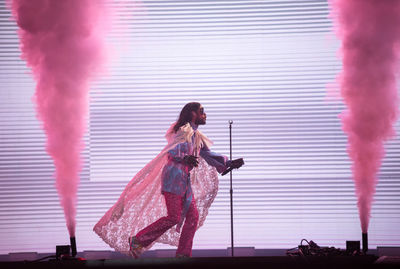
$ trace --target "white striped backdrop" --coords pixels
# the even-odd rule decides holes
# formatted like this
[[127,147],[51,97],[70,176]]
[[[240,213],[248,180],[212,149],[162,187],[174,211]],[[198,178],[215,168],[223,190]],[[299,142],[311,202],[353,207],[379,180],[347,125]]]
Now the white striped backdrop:
[[[120,46],[119,57],[111,61],[109,74],[98,81],[92,86],[89,123],[78,197],[77,235],[78,251],[109,249],[92,231],[93,225],[118,198],[124,187],[134,174],[158,153],[165,144],[164,133],[186,102],[195,101],[202,102],[208,116],[208,124],[200,128],[215,142],[214,151],[229,155],[228,120],[233,120],[233,142],[234,158],[243,157],[247,164],[234,174],[235,245],[262,248],[292,248],[303,238],[311,239],[321,245],[343,247],[346,240],[359,240],[361,235],[349,160],[346,153],[346,141],[338,116],[344,106],[337,101],[327,101],[325,87],[332,82],[341,67],[336,55],[339,44],[332,32],[327,1],[299,1],[216,0],[178,1],[158,0],[137,2],[121,0],[109,3],[116,5],[121,19],[109,39]],[[45,137],[36,118],[32,100],[35,84],[25,64],[20,58],[17,28],[2,0],[0,4],[0,219],[0,254],[21,251],[54,252],[55,245],[68,244],[68,235],[62,211],[54,185],[54,166],[45,151]],[[369,231],[370,247],[400,245],[400,142],[398,138],[386,144],[387,153],[380,172]],[[196,233],[194,249],[226,248],[230,245],[229,177],[220,177],[220,190],[204,226]],[[170,248],[158,244],[155,248]]]

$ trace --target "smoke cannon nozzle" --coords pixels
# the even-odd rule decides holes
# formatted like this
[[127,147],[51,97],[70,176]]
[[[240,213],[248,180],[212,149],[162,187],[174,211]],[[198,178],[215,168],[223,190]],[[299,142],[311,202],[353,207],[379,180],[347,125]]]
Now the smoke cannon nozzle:
[[362,233],[362,250],[365,254],[368,250],[368,233]]
[[77,254],[76,242],[76,238],[74,237],[70,237],[71,251],[72,257],[75,257]]

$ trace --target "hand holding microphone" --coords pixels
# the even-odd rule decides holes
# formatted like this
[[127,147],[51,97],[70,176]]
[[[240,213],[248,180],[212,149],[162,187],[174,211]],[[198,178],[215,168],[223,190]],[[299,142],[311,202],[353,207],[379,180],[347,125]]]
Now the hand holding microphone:
[[225,175],[234,169],[237,169],[244,165],[244,162],[243,158],[239,158],[239,159],[232,160],[229,168],[227,169],[221,174],[222,176]]

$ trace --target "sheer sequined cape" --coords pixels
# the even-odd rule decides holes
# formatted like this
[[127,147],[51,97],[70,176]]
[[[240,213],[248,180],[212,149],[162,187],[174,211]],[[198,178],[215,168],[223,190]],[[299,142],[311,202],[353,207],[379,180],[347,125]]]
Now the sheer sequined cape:
[[[181,127],[176,134],[172,132],[172,127],[174,123],[167,132],[168,145],[161,152],[161,153],[136,174],[128,184],[118,200],[105,214],[98,222],[93,229],[97,235],[101,238],[111,247],[120,252],[128,253],[129,249],[128,239],[150,224],[162,217],[167,215],[167,211],[163,195],[161,193],[161,187],[162,181],[161,177],[162,171],[168,160],[167,152],[178,144],[190,140],[193,134],[193,130],[188,123]],[[215,168],[208,165],[205,160],[199,157],[199,166],[191,171],[191,183],[199,215],[199,221],[197,229],[203,225],[209,209],[218,191],[218,174]],[[179,241],[180,233],[178,233],[176,227],[172,227],[152,244],[147,249],[157,242],[177,246]],[[209,147],[213,144],[206,136],[197,131],[201,138],[200,143]]]

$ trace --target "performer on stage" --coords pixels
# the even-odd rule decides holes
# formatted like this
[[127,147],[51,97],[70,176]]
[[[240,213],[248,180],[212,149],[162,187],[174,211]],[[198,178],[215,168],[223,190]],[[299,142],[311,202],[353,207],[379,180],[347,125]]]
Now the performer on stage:
[[156,242],[165,243],[178,246],[176,257],[191,257],[193,238],[196,230],[203,224],[209,208],[217,193],[218,187],[217,171],[221,173],[230,168],[239,168],[244,164],[243,159],[239,159],[231,161],[225,156],[210,151],[212,142],[198,130],[198,126],[206,124],[206,114],[200,103],[193,102],[185,105],[180,114],[178,121],[171,126],[166,135],[168,144],[159,155],[142,169],[128,184],[117,202],[100,220],[93,229],[104,241],[117,250],[123,252],[127,251],[136,258],[145,250],[149,248]]

